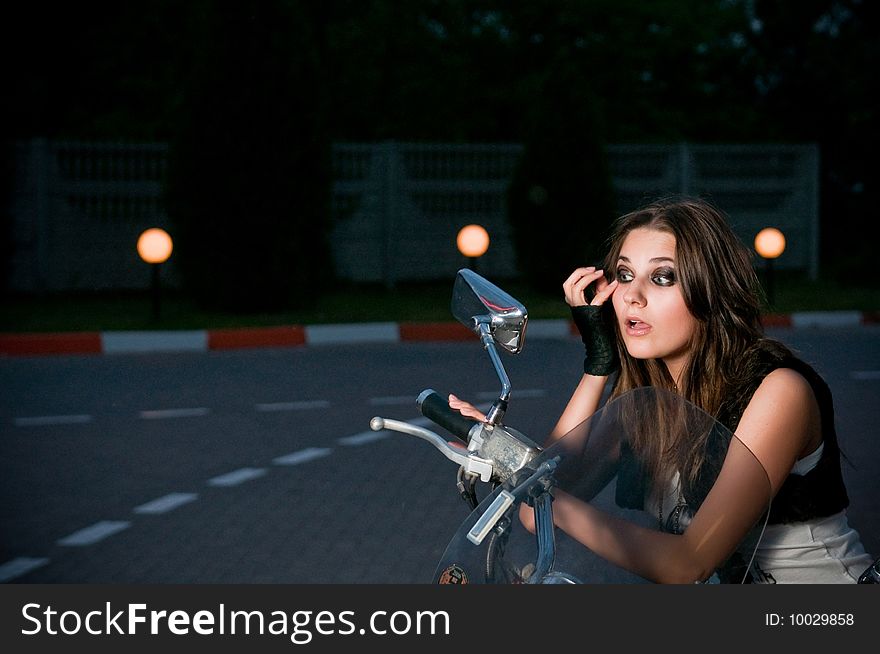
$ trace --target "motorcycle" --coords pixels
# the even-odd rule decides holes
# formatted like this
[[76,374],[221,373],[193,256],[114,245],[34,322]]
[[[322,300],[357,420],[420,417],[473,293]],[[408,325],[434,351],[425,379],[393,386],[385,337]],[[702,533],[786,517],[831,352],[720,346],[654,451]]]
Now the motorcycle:
[[[425,389],[416,400],[422,414],[462,442],[460,446],[424,426],[377,416],[370,421],[370,429],[394,431],[424,439],[458,467],[456,488],[471,510],[451,539],[432,576],[433,584],[501,584],[649,583],[646,579],[611,564],[553,525],[553,495],[562,491],[602,511],[611,520],[624,520],[643,529],[682,534],[711,491],[726,462],[735,461],[739,487],[748,489],[744,504],[764,509],[748,518],[747,533],[733,552],[704,582],[709,583],[746,583],[752,581],[753,559],[769,513],[771,486],[765,469],[745,445],[721,423],[677,394],[649,387],[634,389],[608,402],[584,422],[546,448],[503,421],[513,391],[499,352],[516,356],[524,347],[528,316],[525,306],[506,292],[470,269],[461,269],[454,282],[451,305],[453,317],[476,333],[491,361],[502,387],[482,422],[466,417],[450,408],[445,399],[432,389]],[[699,467],[691,466],[662,443],[697,442]],[[533,514],[534,533],[524,526],[518,516],[524,503]],[[743,516],[730,516],[739,521],[741,533]]]

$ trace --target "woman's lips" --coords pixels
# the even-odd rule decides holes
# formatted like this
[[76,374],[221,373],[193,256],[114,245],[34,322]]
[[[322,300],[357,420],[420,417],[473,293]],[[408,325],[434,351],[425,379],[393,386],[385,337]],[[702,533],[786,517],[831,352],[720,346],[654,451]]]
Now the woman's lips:
[[644,322],[637,318],[631,318],[624,321],[625,330],[627,335],[635,337],[643,336],[647,334],[652,330],[652,326]]

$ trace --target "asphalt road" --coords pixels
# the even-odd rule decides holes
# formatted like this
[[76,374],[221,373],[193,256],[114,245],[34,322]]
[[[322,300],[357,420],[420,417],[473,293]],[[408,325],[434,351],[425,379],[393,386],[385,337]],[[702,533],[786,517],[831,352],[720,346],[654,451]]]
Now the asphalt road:
[[[0,362],[0,581],[19,583],[427,583],[449,539],[469,511],[454,488],[456,467],[423,441],[398,434],[369,432],[370,417],[417,418],[416,395],[428,387],[485,403],[500,389],[488,359],[476,341],[468,343],[342,345],[200,353],[8,358]],[[880,327],[774,331],[821,371],[834,391],[840,440],[849,462],[843,468],[851,496],[850,519],[870,553],[880,555],[880,386]],[[580,342],[533,339],[519,357],[503,357],[515,391],[506,422],[541,442],[563,407],[581,371]]]

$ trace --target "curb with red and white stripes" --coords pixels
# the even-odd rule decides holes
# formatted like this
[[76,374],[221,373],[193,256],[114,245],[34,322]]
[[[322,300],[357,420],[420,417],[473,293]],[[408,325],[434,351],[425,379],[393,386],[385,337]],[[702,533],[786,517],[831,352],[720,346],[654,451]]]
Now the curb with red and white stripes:
[[[61,354],[123,354],[157,352],[201,352],[247,348],[272,347],[290,347],[360,343],[430,342],[472,340],[474,334],[458,322],[382,322],[378,323],[273,326],[269,327],[172,331],[112,331],[57,333],[0,333],[0,356],[54,355]],[[880,323],[880,312],[838,311],[834,312],[802,312],[766,315],[762,319],[765,326],[798,329],[848,327]],[[577,334],[570,320],[531,320],[528,327],[528,338],[568,338]]]

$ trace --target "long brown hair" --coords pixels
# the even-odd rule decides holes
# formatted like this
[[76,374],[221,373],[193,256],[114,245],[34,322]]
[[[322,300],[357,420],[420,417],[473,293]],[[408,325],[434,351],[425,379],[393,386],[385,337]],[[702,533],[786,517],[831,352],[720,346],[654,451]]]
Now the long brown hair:
[[[604,268],[607,275],[613,276],[625,237],[636,228],[648,228],[668,233],[675,237],[677,279],[686,305],[698,324],[689,344],[690,355],[685,365],[677,388],[664,363],[658,359],[636,359],[628,354],[621,336],[619,321],[614,320],[617,347],[621,363],[621,370],[612,392],[614,398],[636,387],[649,386],[675,391],[712,416],[716,416],[744,371],[743,366],[754,357],[754,348],[763,339],[760,318],[760,286],[752,264],[750,251],[741,243],[722,212],[705,200],[690,198],[669,198],[659,200],[618,218],[612,227]],[[687,476],[694,475],[705,444],[696,436],[683,443],[674,428],[666,439],[658,432],[640,445],[655,451],[649,458],[659,466],[661,461],[672,463]]]

